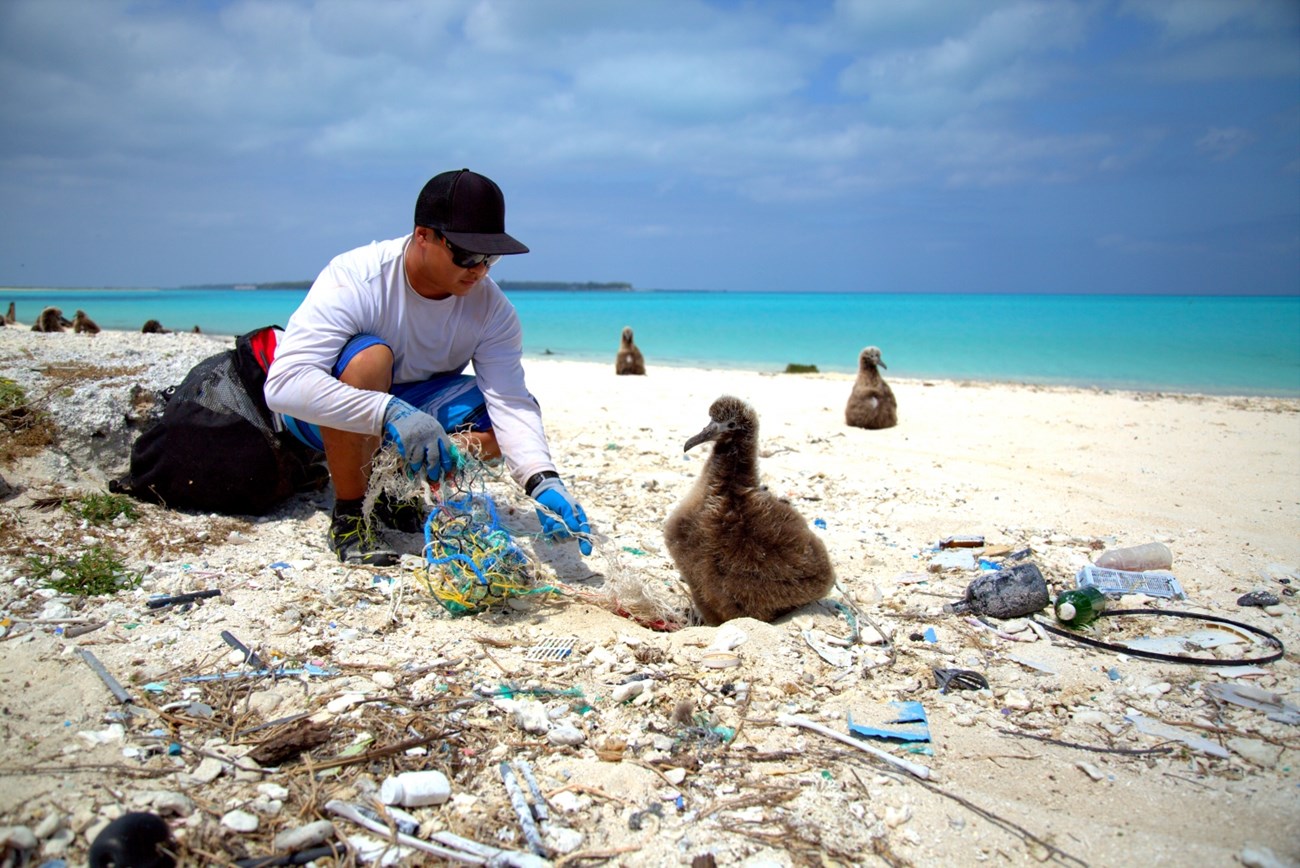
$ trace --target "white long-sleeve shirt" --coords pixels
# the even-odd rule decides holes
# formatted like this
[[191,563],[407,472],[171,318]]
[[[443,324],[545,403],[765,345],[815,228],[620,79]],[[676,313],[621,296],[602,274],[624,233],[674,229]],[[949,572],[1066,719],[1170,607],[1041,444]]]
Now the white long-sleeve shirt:
[[467,295],[434,300],[417,295],[405,277],[404,254],[410,236],[373,243],[336,256],[317,278],[279,340],[265,387],[266,402],[272,410],[323,426],[365,434],[379,434],[390,395],[349,387],[330,373],[346,342],[358,334],[372,334],[384,340],[394,352],[394,383],[421,382],[437,374],[462,372],[471,361],[500,447],[513,478],[521,485],[536,472],[556,469],[551,459],[538,406],[527,390],[522,363],[522,333],[517,313],[495,281],[486,276]]

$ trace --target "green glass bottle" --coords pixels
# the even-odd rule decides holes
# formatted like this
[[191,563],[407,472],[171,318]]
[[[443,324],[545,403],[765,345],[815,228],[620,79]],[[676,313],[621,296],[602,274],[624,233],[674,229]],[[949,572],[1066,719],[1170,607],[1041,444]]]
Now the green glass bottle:
[[1088,625],[1104,612],[1106,601],[1105,595],[1095,587],[1087,586],[1076,589],[1063,591],[1056,599],[1054,606],[1057,620],[1069,627],[1076,628]]

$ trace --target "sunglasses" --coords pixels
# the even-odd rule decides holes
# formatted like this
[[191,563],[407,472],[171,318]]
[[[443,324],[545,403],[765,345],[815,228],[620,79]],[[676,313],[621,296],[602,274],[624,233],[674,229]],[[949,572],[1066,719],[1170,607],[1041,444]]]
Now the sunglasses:
[[480,265],[491,267],[502,257],[500,255],[476,253],[464,249],[452,243],[444,236],[439,235],[450,252],[453,264],[462,269],[472,269]]

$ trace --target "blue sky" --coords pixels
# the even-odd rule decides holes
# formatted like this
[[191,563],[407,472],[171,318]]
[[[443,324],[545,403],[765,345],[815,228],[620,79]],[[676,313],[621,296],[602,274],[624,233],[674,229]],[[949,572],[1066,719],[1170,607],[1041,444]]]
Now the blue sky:
[[642,289],[1300,294],[1300,4],[1292,0],[1137,0],[1058,2],[683,0],[189,0],[3,0],[0,4],[0,285],[147,286],[310,279],[339,251],[410,231],[415,196],[427,178],[446,169],[469,167],[495,179],[507,194],[507,229],[533,249],[493,268],[497,279],[627,281]]

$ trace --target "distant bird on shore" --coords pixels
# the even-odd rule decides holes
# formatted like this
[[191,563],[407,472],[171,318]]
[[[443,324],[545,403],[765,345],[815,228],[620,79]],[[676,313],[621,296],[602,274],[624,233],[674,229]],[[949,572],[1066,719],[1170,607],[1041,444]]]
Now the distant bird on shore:
[[154,319],[150,319],[145,322],[141,330],[142,333],[149,334],[161,334],[170,333],[170,330],[164,328],[158,320]]
[[74,333],[84,333],[93,335],[100,333],[100,327],[92,320],[87,316],[83,310],[78,309],[75,313],[72,323]]
[[633,331],[631,327],[625,327],[622,331],[620,346],[616,360],[616,375],[644,375],[646,371],[642,353],[636,346],[633,339]]
[[846,423],[850,426],[868,429],[883,429],[897,425],[897,410],[896,399],[890,387],[881,376],[878,369],[887,367],[882,360],[879,348],[870,345],[860,352],[858,374],[846,406],[845,415]]
[[759,485],[757,436],[758,416],[748,404],[736,397],[722,396],[709,407],[710,424],[686,442],[684,452],[703,442],[714,442],[713,450],[692,490],[670,514],[665,527],[665,542],[704,623],[714,626],[734,618],[749,617],[768,622],[825,596],[835,584],[835,573],[825,546],[792,505],[781,500]]
[[61,332],[72,323],[64,318],[60,309],[55,307],[45,307],[30,330],[38,332]]
[[7,312],[4,317],[4,323],[8,325],[16,324],[16,307],[15,302],[11,301],[8,307]]

